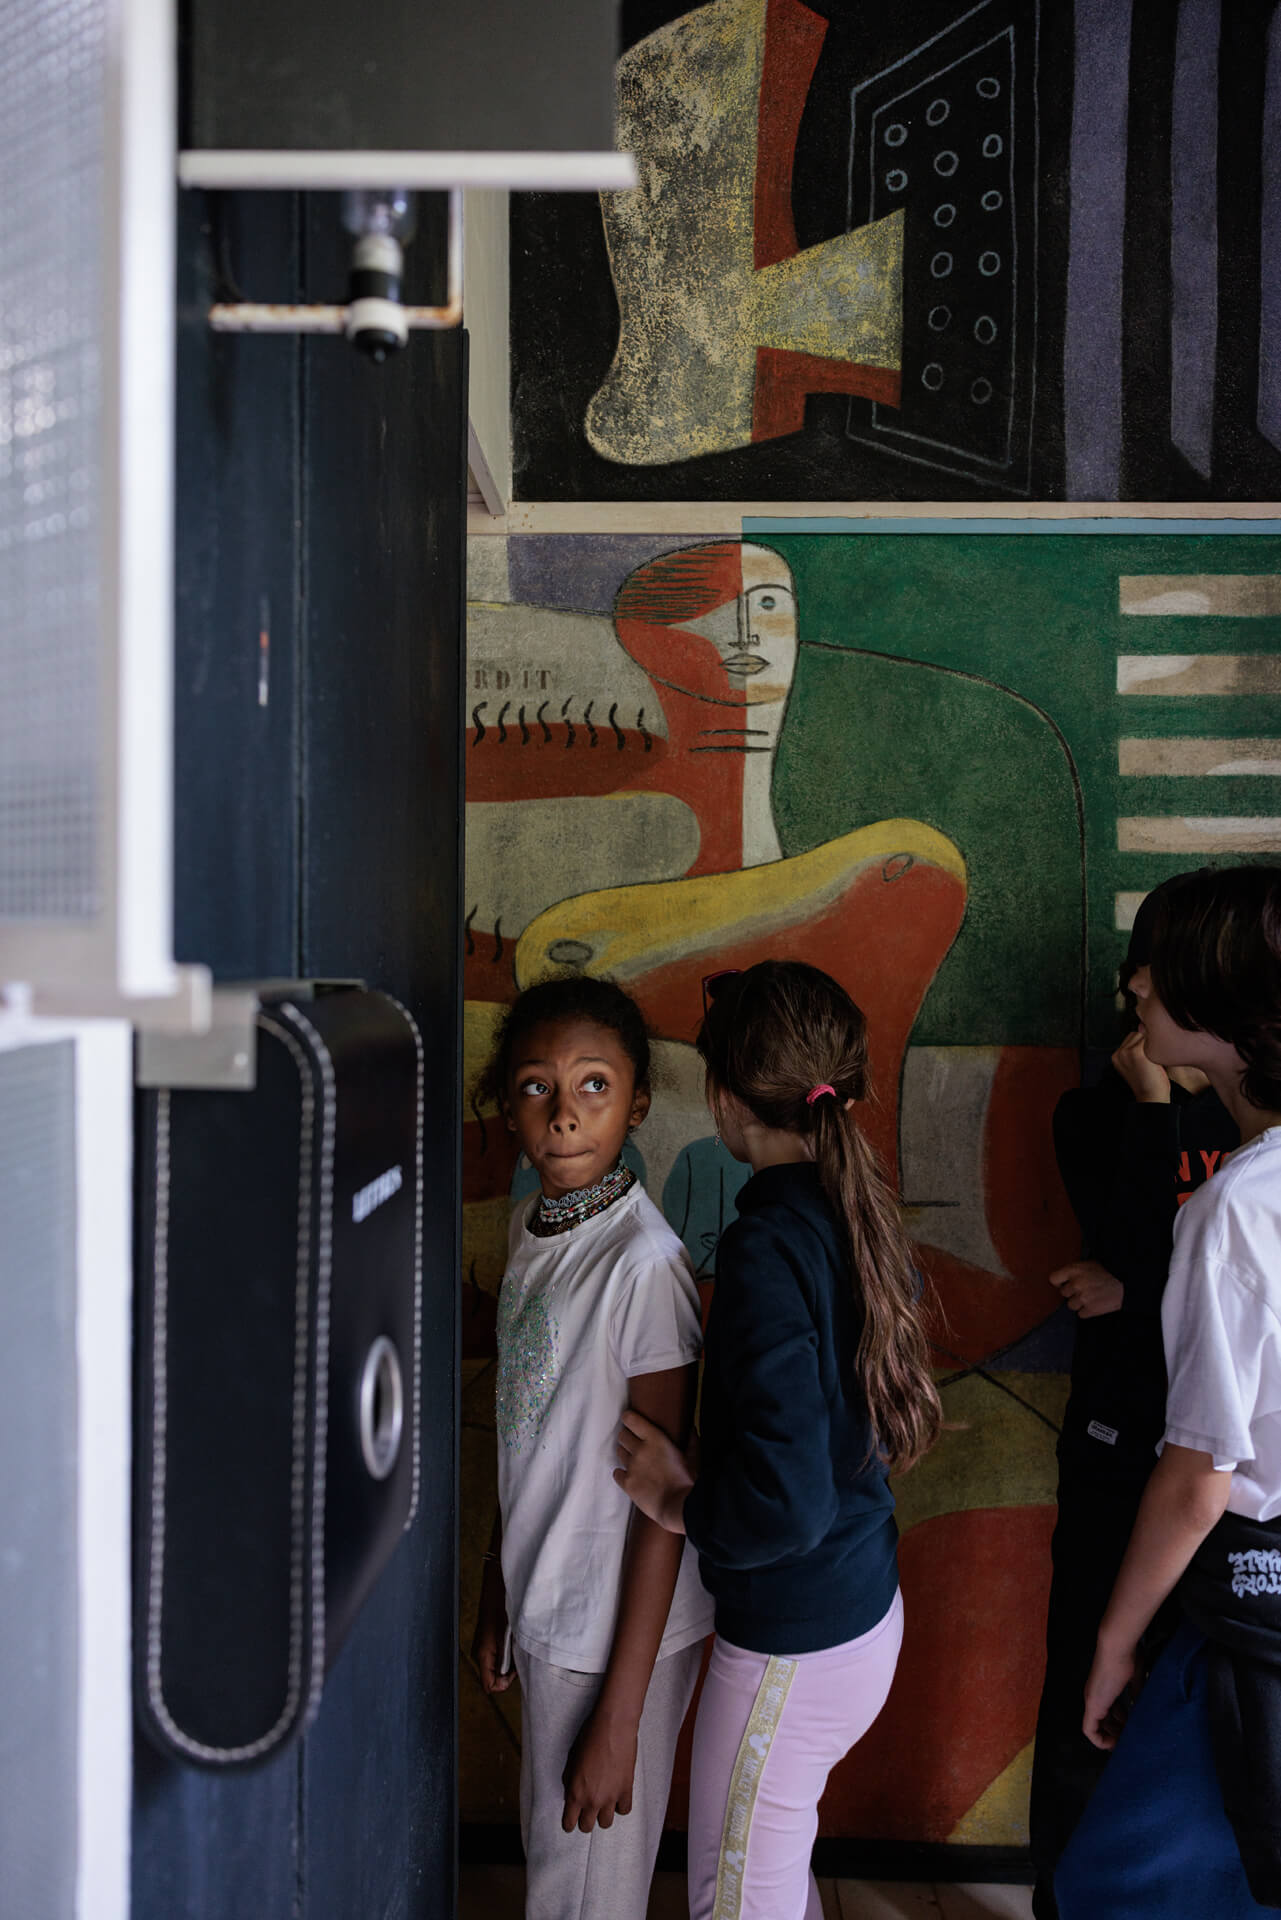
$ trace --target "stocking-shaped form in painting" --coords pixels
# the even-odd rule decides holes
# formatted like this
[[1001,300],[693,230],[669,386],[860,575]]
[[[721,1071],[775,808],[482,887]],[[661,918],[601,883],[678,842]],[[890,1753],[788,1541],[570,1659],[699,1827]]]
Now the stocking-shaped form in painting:
[[586,434],[595,451],[620,464],[653,465],[721,452],[796,431],[803,423],[805,394],[820,391],[859,394],[897,405],[901,359],[903,220],[901,209],[809,248],[799,248],[791,214],[792,163],[801,116],[828,24],[796,0],[713,0],[642,40],[618,62],[618,139],[637,159],[640,183],[634,191],[602,195],[603,217],[622,329],[613,365],[587,409]]

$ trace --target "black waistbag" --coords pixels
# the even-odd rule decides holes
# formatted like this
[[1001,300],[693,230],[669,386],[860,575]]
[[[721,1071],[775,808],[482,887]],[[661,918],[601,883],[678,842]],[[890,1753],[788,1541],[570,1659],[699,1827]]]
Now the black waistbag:
[[1281,1908],[1281,1521],[1260,1522],[1227,1512],[1203,1542],[1182,1581],[1178,1596],[1189,1619],[1208,1636],[1208,1697],[1212,1746],[1224,1808],[1232,1825],[1252,1895],[1262,1906]]

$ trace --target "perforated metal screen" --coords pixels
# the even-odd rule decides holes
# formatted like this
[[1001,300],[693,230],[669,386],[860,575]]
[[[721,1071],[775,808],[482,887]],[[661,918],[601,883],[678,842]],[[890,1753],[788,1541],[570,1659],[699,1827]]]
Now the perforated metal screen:
[[26,1920],[71,1920],[75,1910],[77,1843],[76,1783],[78,1654],[75,1062],[70,1041],[0,1053],[0,1455],[6,1466],[0,1481],[0,1690],[6,1721],[0,1747],[0,1913]]
[[0,920],[89,920],[101,909],[99,794],[102,384],[103,226],[107,69],[107,0],[22,0],[5,9],[0,44],[0,420]]

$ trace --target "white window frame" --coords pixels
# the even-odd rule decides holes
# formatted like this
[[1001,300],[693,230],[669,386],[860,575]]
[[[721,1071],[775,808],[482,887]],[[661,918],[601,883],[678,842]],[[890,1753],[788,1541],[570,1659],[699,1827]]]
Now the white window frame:
[[102,824],[99,876],[104,907],[95,919],[0,920],[0,981],[23,982],[34,988],[37,1007],[56,1014],[128,1014],[145,1023],[150,1000],[160,1023],[199,1024],[207,1006],[207,974],[174,965],[172,936],[173,548],[176,41],[173,0],[108,0],[104,171],[100,226],[102,245],[101,587],[98,642],[101,673],[98,816]]

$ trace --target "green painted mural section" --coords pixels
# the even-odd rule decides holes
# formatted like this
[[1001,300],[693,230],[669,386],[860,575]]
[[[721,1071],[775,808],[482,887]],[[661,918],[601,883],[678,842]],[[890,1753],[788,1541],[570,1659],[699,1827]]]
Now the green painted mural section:
[[[1124,778],[1117,772],[1120,737],[1281,736],[1281,697],[1136,697],[1117,694],[1117,655],[1281,652],[1281,618],[1121,614],[1119,582],[1123,575],[1281,573],[1281,541],[1273,536],[1158,536],[770,534],[762,540],[786,558],[796,584],[801,652],[775,772],[774,809],[784,852],[791,855],[870,821],[903,815],[924,820],[956,841],[970,870],[966,919],[929,995],[914,1036],[918,1044],[1111,1044],[1116,967],[1127,940],[1115,925],[1115,894],[1146,890],[1168,875],[1205,862],[1206,854],[1118,852],[1117,820],[1125,816],[1281,817],[1281,779],[1271,776]],[[1211,857],[1225,865],[1247,856],[1225,853]]]

